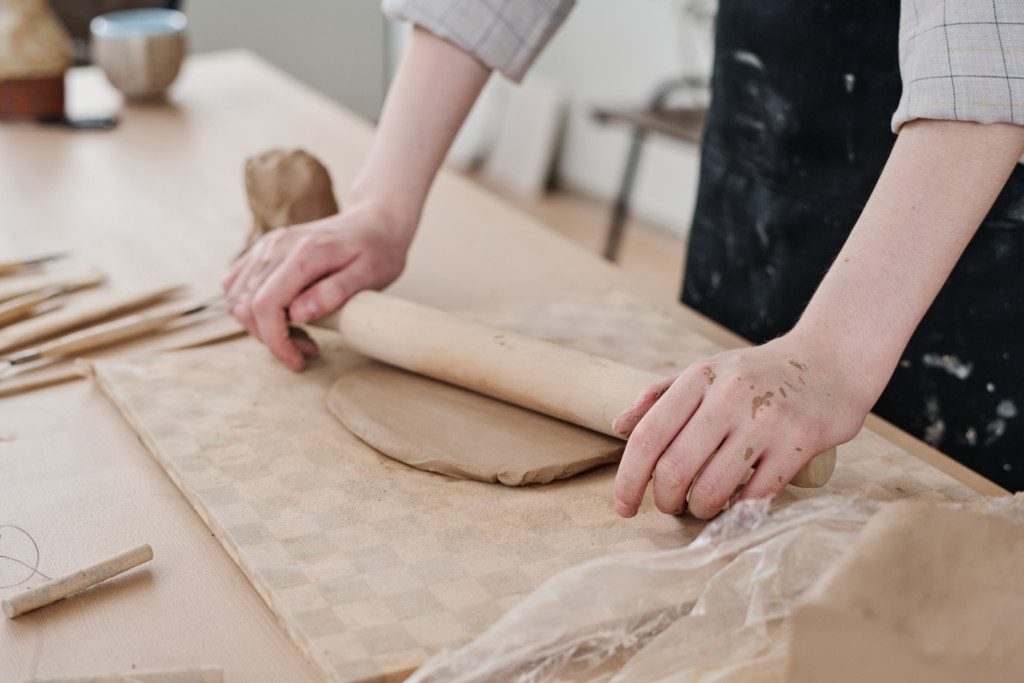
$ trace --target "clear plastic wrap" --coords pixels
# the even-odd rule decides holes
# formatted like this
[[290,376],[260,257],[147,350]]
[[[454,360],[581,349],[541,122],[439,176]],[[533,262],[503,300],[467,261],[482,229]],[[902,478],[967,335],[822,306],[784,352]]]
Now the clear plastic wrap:
[[[593,560],[562,572],[545,583],[464,648],[439,653],[413,674],[409,681],[605,681],[612,683],[664,680],[714,682],[783,681],[786,658],[785,620],[799,599],[851,544],[883,502],[835,496],[802,500],[770,513],[768,501],[749,501],[738,504],[709,525],[689,546],[678,550],[622,554]],[[978,511],[1019,519],[1024,515],[1024,497],[1017,495],[978,506]]]

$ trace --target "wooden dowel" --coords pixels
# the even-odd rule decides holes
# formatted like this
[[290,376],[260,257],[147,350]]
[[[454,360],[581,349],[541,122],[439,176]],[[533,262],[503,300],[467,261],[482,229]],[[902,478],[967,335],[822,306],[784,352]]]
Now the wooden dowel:
[[11,619],[59,600],[84,589],[90,587],[151,560],[153,556],[152,547],[148,544],[144,544],[68,575],[48,581],[35,588],[23,592],[3,600],[2,608],[6,616]]
[[136,671],[120,674],[92,675],[67,677],[39,678],[30,679],[27,683],[223,683],[223,673],[220,667],[205,666],[144,671]]

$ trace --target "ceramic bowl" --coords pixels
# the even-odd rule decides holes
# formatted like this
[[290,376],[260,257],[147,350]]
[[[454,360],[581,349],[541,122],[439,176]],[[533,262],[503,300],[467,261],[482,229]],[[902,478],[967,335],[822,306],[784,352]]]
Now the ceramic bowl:
[[114,12],[97,16],[90,24],[92,61],[101,67],[110,82],[128,98],[134,100],[144,100],[163,96],[178,74],[186,53],[185,31],[188,20],[183,12],[167,9],[139,9]]

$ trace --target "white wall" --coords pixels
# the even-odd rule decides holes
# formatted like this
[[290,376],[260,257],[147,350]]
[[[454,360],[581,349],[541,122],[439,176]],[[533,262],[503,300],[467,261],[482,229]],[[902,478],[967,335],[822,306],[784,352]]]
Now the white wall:
[[376,0],[184,0],[183,8],[189,18],[189,33],[192,50],[197,51],[242,47],[252,50],[297,77],[369,119],[376,120],[386,87],[388,73],[386,47],[387,24]]
[[[684,0],[580,0],[565,24],[536,63],[526,79],[541,78],[561,84],[570,99],[570,110],[558,171],[559,183],[589,195],[609,199],[616,195],[630,136],[622,126],[601,126],[590,117],[594,105],[642,106],[660,82],[685,74],[708,76],[711,25],[700,26],[683,13]],[[633,207],[637,214],[681,232],[688,229],[691,219],[698,167],[696,146],[651,136],[647,141],[634,192]]]
[[[569,101],[569,113],[555,177],[561,186],[608,201],[616,197],[630,139],[629,130],[621,126],[604,126],[593,121],[590,114],[596,105],[643,107],[659,83],[683,75],[709,76],[712,35],[711,20],[697,21],[683,9],[695,5],[705,17],[715,6],[714,0],[579,0],[574,10],[528,74],[523,85],[539,80],[560,87]],[[633,196],[634,213],[681,233],[688,230],[692,214],[698,169],[697,147],[653,136],[647,140]],[[508,89],[491,82],[456,143],[453,159],[461,167],[497,126],[490,118],[501,113]],[[396,64],[406,35],[403,27],[393,25],[390,36],[392,65]]]
[[[594,105],[642,106],[659,82],[685,73],[706,75],[710,25],[699,26],[683,12],[686,5],[710,0],[581,0],[525,80],[543,80],[561,87],[569,102],[569,113],[556,176],[562,186],[599,198],[610,199],[616,195],[630,136],[625,128],[600,126],[590,118]],[[370,119],[376,119],[389,75],[404,42],[405,30],[395,25],[389,29],[376,0],[303,0],[294,3],[269,0],[185,0],[194,51],[245,46]],[[647,143],[634,194],[634,212],[683,233],[690,224],[697,173],[697,152],[693,146],[653,137]],[[488,108],[484,102],[469,128],[482,128],[479,120]],[[490,87],[487,96],[497,103],[501,97],[501,88]],[[500,105],[489,108],[500,113]]]

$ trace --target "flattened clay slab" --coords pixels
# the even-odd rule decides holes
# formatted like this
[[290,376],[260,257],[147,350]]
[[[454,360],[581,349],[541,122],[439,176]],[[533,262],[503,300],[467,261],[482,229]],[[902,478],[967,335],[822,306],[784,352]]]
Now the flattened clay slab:
[[378,451],[416,468],[459,478],[516,486],[555,481],[620,459],[623,448],[622,441],[461,388],[378,363],[372,363],[343,374],[330,389],[327,399],[328,408],[350,431]]

